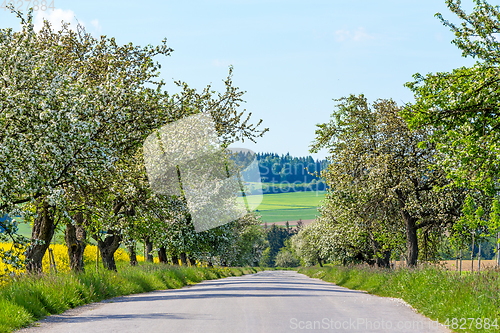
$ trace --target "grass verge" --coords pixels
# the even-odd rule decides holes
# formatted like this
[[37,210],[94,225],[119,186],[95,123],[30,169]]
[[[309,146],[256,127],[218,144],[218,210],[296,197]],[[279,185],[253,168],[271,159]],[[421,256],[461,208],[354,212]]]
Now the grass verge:
[[[449,328],[458,332],[500,332],[500,271],[491,269],[483,271],[479,274],[460,276],[454,272],[432,267],[410,269],[406,268],[391,270],[356,266],[352,267],[326,266],[322,268],[318,267],[299,268],[298,272],[319,279],[352,289],[363,290],[375,295],[400,298],[407,302],[419,312],[433,320],[437,320],[444,324],[449,324]],[[464,326],[462,318],[466,319]],[[492,326],[496,321],[497,327]],[[456,322],[452,318],[457,318]]]
[[238,276],[254,273],[263,269],[257,268],[232,268],[177,267],[153,264],[142,264],[135,267],[122,267],[119,272],[88,270],[84,273],[79,274],[65,273],[46,275],[39,277],[26,277],[20,278],[0,288],[0,332],[9,332],[27,326],[33,322],[49,315],[61,313],[68,309],[114,297],[157,290],[178,288],[203,281],[231,276]]

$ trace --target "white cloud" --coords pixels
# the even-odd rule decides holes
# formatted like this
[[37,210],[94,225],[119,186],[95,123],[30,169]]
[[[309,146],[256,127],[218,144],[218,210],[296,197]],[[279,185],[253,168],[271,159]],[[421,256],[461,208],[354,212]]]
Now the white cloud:
[[100,33],[102,29],[100,28],[102,28],[98,20],[99,19],[95,19],[90,22],[95,31]]
[[374,36],[366,32],[365,28],[361,27],[357,28],[359,29],[353,30],[349,30],[341,29],[334,32],[335,40],[339,42],[350,41],[360,42],[370,40],[375,38]]
[[235,63],[227,61],[215,59],[215,60],[212,61],[212,66],[217,67],[227,67]]
[[52,11],[37,11],[34,20],[34,27],[35,31],[39,31],[43,26],[44,19],[45,20],[49,21],[54,31],[59,31],[62,27],[61,21],[65,22],[70,23],[70,29],[76,30],[77,23],[74,12],[71,10],[56,9]]
[[350,37],[350,31],[342,29],[340,30],[338,30],[334,33],[336,41],[341,42],[345,41],[346,40]]

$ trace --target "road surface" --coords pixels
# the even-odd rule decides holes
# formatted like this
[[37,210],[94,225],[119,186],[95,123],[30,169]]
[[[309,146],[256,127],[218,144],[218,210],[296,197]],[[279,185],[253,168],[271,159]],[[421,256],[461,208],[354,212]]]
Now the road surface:
[[49,332],[53,333],[64,332],[121,332],[229,332],[233,333],[246,332],[258,333],[267,332],[412,332],[449,332],[446,328],[414,312],[409,306],[398,300],[370,295],[360,291],[354,291],[291,271],[266,271],[255,274],[202,282],[196,285],[175,290],[166,290],[121,297],[71,310],[62,315],[52,316],[37,323],[38,327],[21,330],[24,332]]

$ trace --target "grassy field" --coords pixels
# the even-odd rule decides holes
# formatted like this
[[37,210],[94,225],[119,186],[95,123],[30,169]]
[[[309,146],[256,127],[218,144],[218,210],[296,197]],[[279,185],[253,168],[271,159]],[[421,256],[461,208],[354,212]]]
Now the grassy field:
[[[32,228],[30,224],[26,223],[24,223],[22,219],[16,218],[16,220],[18,223],[17,228],[18,226],[18,234],[22,235],[28,238],[31,238],[31,230]],[[56,229],[55,235],[54,236],[53,243],[64,243],[64,232],[60,229]]]
[[[256,210],[262,217],[263,222],[271,223],[285,221],[296,221],[300,219],[305,220],[314,219],[318,213],[317,208],[320,204],[320,201],[324,199],[325,191],[310,191],[306,192],[294,192],[275,194],[265,194],[262,201]],[[260,199],[256,196],[249,196],[248,199],[250,203],[255,202]]]
[[26,223],[19,223],[18,226],[18,232],[19,234],[24,236],[28,238],[32,237],[31,236],[31,225],[30,225]]

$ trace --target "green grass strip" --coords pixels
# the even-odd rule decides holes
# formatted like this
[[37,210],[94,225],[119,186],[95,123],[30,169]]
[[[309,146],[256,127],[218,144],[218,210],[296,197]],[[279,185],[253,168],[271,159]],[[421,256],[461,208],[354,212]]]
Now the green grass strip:
[[[500,270],[491,269],[483,271],[479,274],[469,274],[460,276],[455,272],[433,267],[427,267],[411,269],[406,268],[391,270],[357,266],[352,267],[326,266],[322,268],[318,267],[299,268],[298,272],[319,279],[352,289],[364,290],[372,294],[403,299],[420,313],[443,324],[450,324],[449,328],[458,332],[500,332]],[[486,321],[493,325],[496,319],[497,326],[484,329]],[[466,318],[465,330],[459,328]],[[453,318],[457,318],[457,325],[452,326]]]
[[0,332],[9,332],[24,327],[51,314],[59,314],[71,308],[114,297],[157,290],[180,288],[184,286],[208,280],[254,273],[262,269],[259,268],[236,268],[216,267],[212,268],[194,267],[178,267],[146,263],[135,267],[122,267],[118,273],[110,271],[98,271],[88,269],[85,273],[77,274],[66,273],[45,275],[38,277],[25,277],[19,278],[0,288]]

